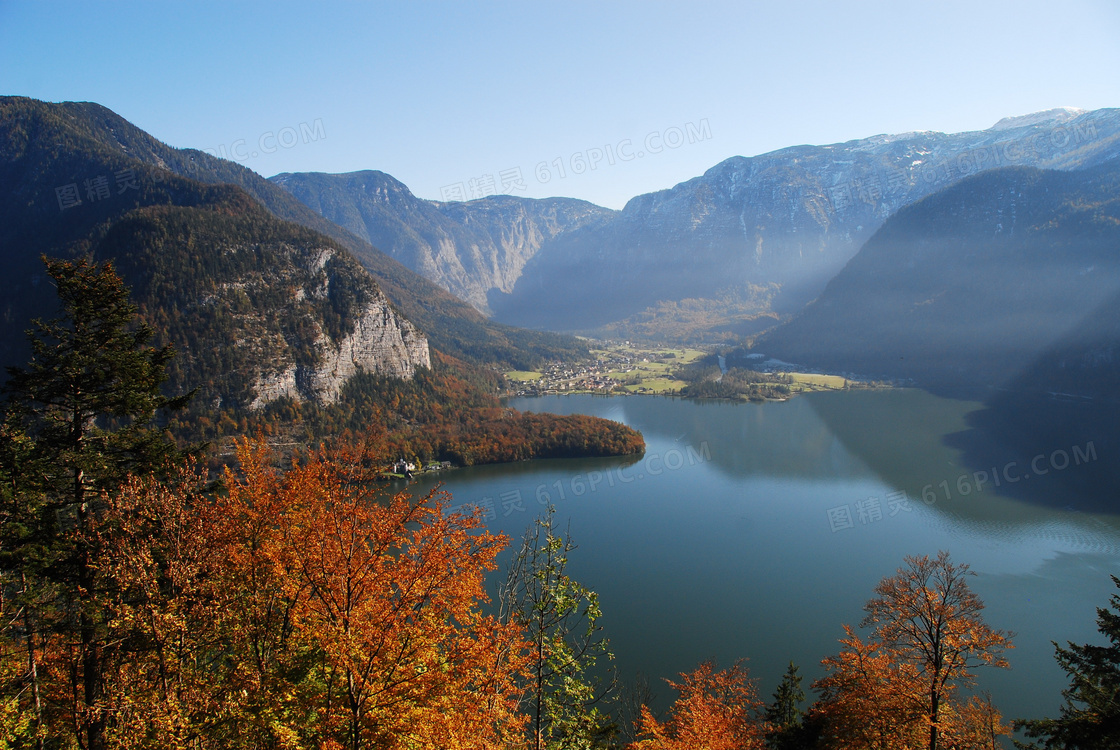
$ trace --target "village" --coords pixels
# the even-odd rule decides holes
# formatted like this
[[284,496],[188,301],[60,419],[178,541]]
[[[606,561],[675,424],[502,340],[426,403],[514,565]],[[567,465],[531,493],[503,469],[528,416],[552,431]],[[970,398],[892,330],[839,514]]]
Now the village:
[[578,393],[616,393],[673,394],[688,384],[675,377],[678,370],[709,354],[700,349],[678,349],[642,346],[626,341],[596,341],[590,352],[591,359],[581,363],[552,362],[539,371],[514,371],[505,373],[508,383],[508,395],[525,396]]
[[[716,353],[694,348],[675,348],[638,344],[631,341],[593,341],[589,359],[581,363],[551,362],[539,371],[511,371],[504,373],[507,383],[506,396],[532,396],[585,393],[600,394],[617,394],[676,395],[689,385],[689,379],[681,370]],[[784,377],[788,384],[788,395],[817,390],[838,390],[853,388],[886,387],[891,384],[875,381],[864,381],[853,375],[816,372],[758,354],[749,354],[747,367],[755,372]],[[725,358],[721,354],[717,358],[722,369],[726,370]]]

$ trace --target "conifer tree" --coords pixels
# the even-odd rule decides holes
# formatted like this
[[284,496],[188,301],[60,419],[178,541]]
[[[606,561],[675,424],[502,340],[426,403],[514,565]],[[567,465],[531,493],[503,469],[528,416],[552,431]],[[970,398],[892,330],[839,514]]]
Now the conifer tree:
[[795,747],[798,740],[798,732],[802,725],[803,713],[800,707],[807,697],[801,686],[802,678],[799,673],[799,668],[791,661],[773,697],[773,702],[766,709],[765,717],[771,728],[767,741],[768,746],[777,750]]
[[[1098,631],[1108,639],[1108,645],[1076,644],[1069,641],[1066,648],[1054,643],[1058,665],[1070,676],[1070,686],[1062,692],[1067,702],[1061,708],[1059,717],[1016,722],[1016,728],[1025,730],[1026,737],[1043,739],[1042,747],[1048,750],[1099,750],[1107,748],[1120,748],[1120,595],[1114,594],[1110,599],[1111,608],[1097,608]],[[1120,578],[1112,576],[1113,583],[1120,587]],[[1022,747],[1037,747],[1037,745],[1018,745]]]
[[106,496],[132,475],[152,472],[183,455],[172,440],[153,423],[158,411],[182,407],[189,397],[169,398],[160,393],[172,349],[148,347],[153,331],[139,322],[127,288],[109,264],[43,258],[47,271],[56,286],[60,307],[58,316],[48,321],[36,320],[29,334],[32,356],[26,368],[9,367],[4,436],[0,450],[8,491],[4,493],[1,566],[9,584],[19,580],[21,596],[54,605],[36,607],[39,621],[22,625],[21,637],[33,639],[51,631],[73,638],[72,698],[69,712],[86,749],[103,748],[107,717],[102,709],[104,650],[96,568],[97,552],[90,535]]

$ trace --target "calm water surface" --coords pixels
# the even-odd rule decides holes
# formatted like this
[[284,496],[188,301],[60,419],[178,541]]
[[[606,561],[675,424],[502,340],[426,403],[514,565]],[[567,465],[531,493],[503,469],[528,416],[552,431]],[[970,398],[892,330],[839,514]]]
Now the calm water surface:
[[[489,526],[518,538],[549,500],[579,547],[569,562],[574,577],[600,593],[606,631],[624,678],[642,671],[658,682],[713,658],[723,666],[744,656],[768,700],[790,659],[800,664],[807,684],[821,675],[819,660],[836,652],[842,623],[857,624],[878,580],[895,572],[907,555],[947,551],[978,574],[971,584],[984,601],[989,625],[1016,632],[1010,670],[980,670],[980,688],[990,690],[1007,718],[1056,714],[1067,679],[1054,663],[1051,642],[1096,640],[1095,607],[1105,605],[1114,589],[1108,574],[1120,572],[1120,518],[1104,512],[1111,486],[1100,470],[1116,464],[1112,442],[1088,433],[1031,442],[1019,431],[1009,439],[973,429],[982,404],[938,397],[916,390],[813,393],[782,403],[697,402],[655,397],[562,396],[511,400],[510,405],[521,410],[601,416],[628,424],[644,433],[648,450],[642,459],[552,460],[454,470],[441,477],[457,503],[494,504]],[[655,685],[659,704],[673,698],[666,685]]]

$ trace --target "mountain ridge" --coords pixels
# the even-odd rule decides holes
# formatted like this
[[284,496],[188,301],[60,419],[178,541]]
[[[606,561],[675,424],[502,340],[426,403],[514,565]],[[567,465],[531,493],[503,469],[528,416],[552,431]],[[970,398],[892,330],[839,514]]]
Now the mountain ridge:
[[582,200],[567,198],[533,199],[504,195],[463,202],[439,202],[417,198],[402,182],[379,170],[363,170],[346,173],[282,173],[269,178],[313,210],[378,248],[484,313],[489,313],[488,297],[491,291],[509,293],[524,264],[539,248],[544,239],[615,213]]
[[[41,255],[113,260],[139,306],[155,324],[160,343],[170,343],[183,353],[173,364],[171,387],[181,390],[199,386],[201,406],[248,410],[284,395],[321,404],[336,401],[343,383],[357,370],[409,377],[430,362],[426,339],[391,307],[372,277],[333,239],[273,216],[239,185],[199,183],[130,156],[159,143],[98,105],[54,106],[23,99],[0,98],[0,188],[7,198],[0,212],[0,252],[6,271],[0,281],[0,359],[11,366],[26,360],[24,329],[31,318],[52,315],[53,297],[43,293]],[[302,383],[283,393],[263,387],[265,382],[290,370]],[[368,335],[375,327],[381,338]]]
[[[89,102],[48,103],[25,97],[0,97],[0,115],[11,123],[30,117],[68,127],[72,132],[65,138],[72,139],[79,133],[88,141],[83,148],[93,148],[109,160],[136,159],[152,168],[210,185],[227,184],[238,185],[278,218],[294,222],[332,238],[355,256],[373,275],[391,304],[407,319],[414,323],[440,350],[466,360],[488,364],[500,363],[514,367],[528,367],[544,359],[569,358],[587,352],[576,340],[547,333],[529,332],[488,320],[474,308],[342,228],[316,213],[278,186],[245,167],[195,149],[178,149],[167,145],[100,104]],[[8,184],[20,185],[21,176],[8,174]],[[58,207],[48,200],[40,208]],[[149,179],[165,181],[163,177],[153,174]]]
[[[1076,342],[1086,362],[1117,344],[1099,310],[1112,309],[1120,284],[1120,160],[1112,160],[1084,170],[1064,171],[1009,166],[970,177],[901,209],[888,220],[827,286],[821,296],[791,321],[761,337],[755,348],[777,358],[820,368],[894,379],[909,379],[923,385],[980,385],[1026,389],[1077,390],[1077,386],[1062,384],[1061,369],[1073,369]],[[1101,376],[1090,395],[1103,396]],[[1067,384],[1079,381],[1073,372],[1067,372]]]
[[[353,434],[384,434],[389,450],[415,461],[452,460],[465,464],[534,458],[632,454],[644,448],[640,434],[623,425],[595,418],[524,414],[503,407],[496,395],[501,375],[428,346],[428,340],[386,297],[375,278],[341,242],[314,229],[280,217],[234,180],[221,181],[222,170],[309,213],[285,192],[236,165],[213,160],[214,169],[192,167],[208,181],[194,180],[166,168],[170,161],[191,162],[192,154],[168,148],[100,105],[59,106],[9,97],[0,99],[0,196],[0,258],[6,262],[0,281],[0,364],[21,365],[30,356],[24,331],[32,318],[58,315],[57,301],[45,286],[41,256],[111,263],[129,290],[140,322],[151,326],[154,345],[173,348],[164,388],[171,394],[194,392],[185,410],[159,419],[176,439],[229,441],[236,435],[283,436],[281,446],[303,445]],[[502,343],[502,326],[471,327],[481,316],[456,299],[468,312],[465,326],[444,340],[477,346],[479,358],[488,361],[505,346],[512,357],[533,356],[527,345],[545,344],[536,357],[555,350],[547,336],[521,335]],[[438,289],[401,267],[402,288]],[[479,329],[492,338],[471,339]]]
[[[272,178],[312,207],[368,239],[377,239],[410,267],[457,293],[498,321],[545,330],[575,331],[608,336],[651,335],[661,322],[679,338],[714,336],[725,341],[737,331],[755,331],[761,321],[794,312],[816,296],[880,225],[898,209],[964,177],[1004,164],[1070,169],[1089,167],[1120,155],[1120,110],[1053,109],[1005,118],[986,130],[949,134],[932,131],[880,134],[827,145],[795,145],[751,157],[733,156],[672,187],[632,197],[617,213],[592,206],[596,215],[539,231],[515,253],[493,237],[502,234],[501,224],[488,226],[482,236],[467,225],[472,214],[499,200],[534,206],[529,200],[506,195],[450,204],[420,199],[393,177],[374,170],[327,176],[322,173],[282,174]],[[374,185],[346,185],[372,177]],[[379,198],[376,208],[368,207],[371,195]]]
[[[1120,155],[1120,109],[1088,111],[1056,125],[1051,121],[949,135],[935,132],[873,136],[838,144],[793,146],[753,157],[733,156],[675,187],[631,198],[622,211],[596,227],[578,228],[551,239],[529,260],[513,291],[494,300],[495,319],[549,329],[592,330],[676,298],[717,299],[737,289],[778,284],[781,289],[772,309],[791,313],[816,296],[880,225],[901,207],[972,174],[1005,164],[1067,169],[1091,167]],[[573,293],[550,294],[553,286]]]

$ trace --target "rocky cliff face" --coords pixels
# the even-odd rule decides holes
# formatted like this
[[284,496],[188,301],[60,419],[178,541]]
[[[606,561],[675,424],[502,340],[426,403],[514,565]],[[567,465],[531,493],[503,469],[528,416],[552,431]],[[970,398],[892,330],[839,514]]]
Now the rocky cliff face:
[[282,397],[325,405],[337,401],[348,379],[361,372],[411,379],[418,368],[431,366],[427,339],[393,308],[377,284],[351,255],[327,237],[273,217],[236,187],[225,187],[204,206],[152,206],[132,211],[113,224],[94,249],[94,257],[112,259],[131,289],[142,313],[154,325],[162,343],[171,344],[179,354],[171,363],[171,382],[176,389],[197,388],[196,403],[212,409],[258,409]]
[[280,174],[270,179],[324,217],[341,226],[486,313],[490,313],[489,298],[492,293],[510,293],[526,262],[535,254],[544,242],[565,232],[599,222],[616,213],[584,201],[562,198],[537,200],[508,196],[492,196],[468,202],[444,203],[416,198],[401,182],[377,170],[335,175],[319,173]]
[[357,373],[370,373],[409,379],[419,367],[431,368],[428,340],[408,321],[400,317],[381,294],[369,301],[354,323],[354,330],[335,343],[321,332],[314,344],[316,364],[312,365],[293,363],[280,372],[262,374],[254,385],[255,397],[249,407],[255,409],[282,397],[319,403],[333,403],[337,401],[347,380]]
[[750,158],[732,157],[700,176],[670,189],[633,198],[622,212],[602,222],[563,232],[545,243],[523,268],[511,296],[491,300],[496,319],[555,330],[587,329],[625,318],[666,300],[719,299],[753,285],[780,284],[776,309],[792,312],[814,297],[892,213],[950,184],[997,166],[1034,166],[1067,170],[1094,166],[1120,154],[1120,109],[1091,111],[1059,110],[1003,120],[990,130],[949,135],[931,132],[882,135],[830,146],[798,146]]
[[[481,310],[489,311],[489,297],[495,293],[511,293],[525,265],[544,243],[564,233],[586,226],[598,225],[617,212],[579,200],[560,198],[534,200],[502,195],[466,202],[435,203],[440,213],[456,224],[477,237],[477,244],[471,245],[471,253],[486,263],[488,273],[476,293],[468,299]],[[479,293],[485,293],[486,301],[484,305]]]

